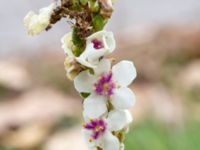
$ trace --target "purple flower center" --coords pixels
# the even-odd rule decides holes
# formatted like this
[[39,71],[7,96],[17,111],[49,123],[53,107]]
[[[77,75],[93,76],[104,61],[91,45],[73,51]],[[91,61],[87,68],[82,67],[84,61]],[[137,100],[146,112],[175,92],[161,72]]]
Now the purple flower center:
[[107,126],[106,122],[102,119],[95,119],[97,120],[93,120],[85,125],[84,128],[88,130],[91,130],[92,131],[91,140],[96,140],[104,134],[107,128]]
[[110,71],[110,73],[102,75],[100,78],[97,82],[97,84],[96,82],[94,86],[95,88],[95,92],[99,95],[107,96],[111,96],[113,93],[114,88],[116,87],[115,84],[112,79],[112,74]]
[[100,49],[104,47],[103,42],[97,39],[93,39],[95,40],[92,40],[93,46],[95,49]]

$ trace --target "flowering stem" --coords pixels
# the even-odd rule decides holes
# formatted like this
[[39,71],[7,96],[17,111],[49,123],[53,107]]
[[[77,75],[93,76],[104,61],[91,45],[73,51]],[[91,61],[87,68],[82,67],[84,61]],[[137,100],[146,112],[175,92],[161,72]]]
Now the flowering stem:
[[70,22],[72,23],[73,33],[73,44],[75,45],[74,52],[75,55],[78,56],[82,53],[85,47],[86,38],[92,34],[100,30],[102,30],[110,17],[112,13],[112,8],[108,8],[102,4],[105,1],[99,0],[80,0],[80,3],[79,0],[61,0],[61,6],[57,6],[51,16],[50,23],[46,29],[47,30],[49,30],[52,26],[54,24],[59,21],[62,17],[66,17],[75,20],[75,22]]
[[60,5],[52,4],[45,8],[41,9],[38,15],[30,11],[24,20],[24,24],[28,31],[28,35],[35,35],[40,33],[45,30],[49,30],[52,26],[63,18],[70,20],[72,31],[64,36],[61,40],[63,48],[66,54],[66,58],[64,63],[68,78],[74,81],[74,85],[76,89],[84,99],[83,104],[84,110],[83,115],[86,123],[83,127],[84,134],[89,147],[96,150],[124,150],[124,144],[123,146],[125,132],[128,125],[132,121],[132,117],[128,109],[134,105],[135,95],[128,87],[135,78],[136,76],[136,70],[133,63],[129,61],[122,61],[113,66],[112,64],[112,60],[106,58],[105,56],[115,51],[116,45],[113,33],[102,30],[110,18],[113,11],[113,0],[60,0]]

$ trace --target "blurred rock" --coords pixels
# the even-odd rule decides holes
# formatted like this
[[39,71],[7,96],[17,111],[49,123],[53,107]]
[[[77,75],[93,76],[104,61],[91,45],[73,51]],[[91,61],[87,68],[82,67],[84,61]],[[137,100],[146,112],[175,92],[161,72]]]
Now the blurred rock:
[[159,84],[135,84],[132,88],[136,95],[136,104],[132,109],[131,107],[131,111],[134,117],[138,121],[142,119],[151,118],[156,118],[169,124],[176,124],[180,125],[183,120],[183,105],[181,101],[176,95],[172,95],[165,87]]
[[14,90],[19,91],[26,89],[30,84],[31,82],[30,77],[26,69],[19,65],[14,63],[15,62],[1,61],[0,62],[0,84],[1,86],[5,86],[6,88]]
[[81,127],[77,127],[79,128],[75,128],[69,131],[63,131],[59,133],[57,133],[53,136],[49,138],[48,142],[45,144],[44,149],[45,150],[87,150],[86,145],[83,139],[83,137],[81,133]]
[[180,57],[186,62],[196,58],[200,58],[200,28],[199,24],[177,25],[166,26],[158,28],[156,27],[148,28],[149,30],[144,29],[140,29],[135,31],[130,29],[128,33],[120,35],[118,35],[118,50],[115,51],[115,57],[119,59],[128,59],[133,60],[137,67],[138,73],[138,77],[144,79],[158,81],[162,78],[162,72],[164,63],[169,62],[172,60],[179,61]]
[[45,87],[47,88],[38,88],[34,90],[32,90],[18,97],[13,99],[13,100],[2,102],[0,106],[0,133],[6,131],[10,126],[15,125],[19,125],[19,126],[27,123],[40,121],[45,122],[53,122],[57,119],[65,115],[66,116],[78,117],[81,116],[81,108],[82,110],[81,102],[71,97],[67,97],[61,93],[53,89],[49,88]]
[[200,88],[200,60],[195,60],[197,61],[193,61],[186,66],[179,74],[177,78],[178,80],[178,81],[184,89],[189,89],[193,88],[198,87]]
[[38,123],[38,122],[34,124],[29,124],[24,126],[16,131],[11,132],[7,133],[1,141],[1,144],[5,145],[3,146],[15,147],[23,149],[30,149],[36,147],[36,146],[41,144],[46,139],[49,132],[49,127],[51,126],[45,123],[47,122],[42,122]]

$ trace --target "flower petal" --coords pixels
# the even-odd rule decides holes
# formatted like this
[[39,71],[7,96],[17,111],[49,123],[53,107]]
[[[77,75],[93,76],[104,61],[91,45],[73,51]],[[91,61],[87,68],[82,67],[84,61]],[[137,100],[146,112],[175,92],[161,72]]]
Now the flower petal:
[[108,32],[104,35],[103,39],[106,50],[107,48],[110,54],[111,53],[115,50],[116,46],[116,44],[113,33],[112,32]]
[[75,58],[77,61],[78,62],[84,66],[91,68],[96,68],[97,66],[97,62],[89,62],[86,60],[88,59],[82,56],[80,56]]
[[116,47],[116,44],[113,33],[112,32],[104,31],[100,31],[98,32],[97,32],[93,34],[87,38],[87,43],[91,43],[94,39],[97,39],[103,41],[104,47],[104,48],[108,50],[109,53],[113,52]]
[[[80,56],[76,58],[78,62],[85,66],[92,68],[96,68],[99,63],[100,58],[103,57],[108,54],[112,52],[115,48],[116,47],[113,33],[111,32],[104,31],[101,31],[97,32],[88,37],[86,43],[86,47],[84,51]],[[95,45],[94,41],[96,40],[97,44],[100,43],[100,48],[97,48],[93,45]],[[102,48],[101,46],[102,43]]]
[[73,46],[72,41],[72,32],[69,33],[66,34],[66,36],[65,34],[61,40],[62,46],[62,47],[67,55],[71,57],[74,57],[74,54],[72,52],[72,44]]
[[90,138],[91,140],[91,136],[92,132],[84,129],[82,129],[82,133],[84,138],[84,140],[90,150],[95,150],[95,149],[98,144],[98,142],[94,140],[91,141]]
[[123,87],[122,88],[116,89],[115,88],[114,93],[111,99],[111,102],[116,109],[128,109],[134,105],[135,101],[135,95],[129,88]]
[[120,110],[114,110],[109,113],[107,121],[109,130],[112,131],[117,131],[122,129],[128,125],[128,124],[132,122],[132,117],[129,111],[127,110],[124,111]]
[[114,66],[113,66],[112,70],[113,76],[113,80],[117,82],[120,86],[124,87],[130,85],[132,81],[136,78],[137,72],[136,74],[136,70],[133,63],[130,61],[122,61],[120,62]]
[[104,134],[103,143],[103,147],[102,145],[103,149],[104,150],[119,150],[120,146],[120,143],[117,137],[115,137],[111,132],[107,132]]
[[107,101],[105,97],[97,95],[93,93],[89,96],[89,97],[85,99],[83,104],[84,110],[84,116],[86,116],[90,118],[91,119],[95,119],[99,117],[105,113],[107,112]]
[[89,62],[93,62],[94,61],[99,60],[99,58],[106,55],[107,53],[108,55],[108,51],[105,49],[104,48],[100,49],[96,50],[98,49],[93,48],[93,44],[91,43],[87,45],[86,49],[83,53],[82,55],[86,57],[87,58]]
[[81,72],[78,76],[75,77],[74,81],[74,85],[77,91],[81,93],[82,92],[86,93],[90,93],[92,90],[94,82],[95,84],[96,78],[96,77],[90,74],[89,71],[85,71]]
[[94,69],[94,71],[96,75],[100,75],[104,73],[108,73],[109,72],[111,68],[111,64],[110,60],[106,59],[102,59],[97,67],[97,68]]
[[124,150],[125,149],[125,145],[122,143],[120,146],[120,150]]

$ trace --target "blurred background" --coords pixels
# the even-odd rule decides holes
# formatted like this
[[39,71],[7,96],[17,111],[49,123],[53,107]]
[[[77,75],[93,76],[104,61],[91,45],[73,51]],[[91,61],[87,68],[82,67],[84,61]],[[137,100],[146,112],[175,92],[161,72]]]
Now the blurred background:
[[[134,117],[134,122],[131,126],[126,139],[126,150],[200,150],[200,97],[200,0],[117,0],[115,7],[115,12],[107,27],[108,30],[114,31],[117,42],[117,49],[112,56],[116,57],[118,60],[125,59],[132,60],[136,65],[138,72],[138,78],[131,86],[137,97],[137,103],[131,110]],[[80,131],[82,122],[81,116],[82,106],[82,102],[80,98],[73,87],[73,84],[66,79],[63,62],[64,62],[64,53],[61,47],[60,38],[71,29],[64,19],[56,25],[48,32],[35,37],[28,37],[23,26],[23,18],[29,10],[37,10],[42,7],[46,6],[52,1],[48,0],[20,0],[2,1],[0,7],[0,16],[1,20],[0,27],[0,150],[86,150],[86,146],[83,141],[82,136]]]

